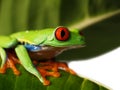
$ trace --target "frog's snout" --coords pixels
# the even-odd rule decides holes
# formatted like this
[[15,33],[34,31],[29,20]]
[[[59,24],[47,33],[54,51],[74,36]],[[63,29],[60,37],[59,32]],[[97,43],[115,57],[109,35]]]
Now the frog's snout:
[[82,31],[79,31],[79,33],[81,36],[85,36],[84,35]]
[[80,41],[85,43],[85,39],[83,35],[80,40]]
[[85,46],[85,38],[83,32],[79,31],[80,37],[81,35],[80,41],[83,46]]

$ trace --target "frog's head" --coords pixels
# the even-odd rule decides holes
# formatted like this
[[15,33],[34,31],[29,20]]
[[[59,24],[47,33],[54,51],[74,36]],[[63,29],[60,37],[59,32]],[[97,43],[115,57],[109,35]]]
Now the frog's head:
[[44,44],[56,47],[62,47],[77,46],[81,46],[85,45],[85,41],[84,37],[78,29],[69,29],[65,27],[61,26],[59,27],[58,27],[54,30],[52,35],[48,36],[48,38],[46,42]]

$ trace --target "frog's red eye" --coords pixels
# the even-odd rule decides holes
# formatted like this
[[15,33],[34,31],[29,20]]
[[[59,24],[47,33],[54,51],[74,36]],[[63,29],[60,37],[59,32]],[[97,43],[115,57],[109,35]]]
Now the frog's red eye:
[[65,27],[58,27],[55,32],[55,36],[57,40],[64,41],[68,40],[70,36],[69,30]]

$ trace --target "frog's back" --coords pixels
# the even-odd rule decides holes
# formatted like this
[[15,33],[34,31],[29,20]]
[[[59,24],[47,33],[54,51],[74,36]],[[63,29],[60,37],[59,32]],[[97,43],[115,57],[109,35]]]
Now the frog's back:
[[45,40],[46,40],[46,39],[48,35],[53,33],[53,29],[44,29],[42,30],[36,30],[24,31],[12,34],[11,36],[12,38],[16,38],[19,42],[25,42],[30,44],[34,44],[37,45],[41,43]]
[[12,38],[8,36],[0,36],[0,47],[5,48],[9,48],[17,44],[17,40],[14,38]]

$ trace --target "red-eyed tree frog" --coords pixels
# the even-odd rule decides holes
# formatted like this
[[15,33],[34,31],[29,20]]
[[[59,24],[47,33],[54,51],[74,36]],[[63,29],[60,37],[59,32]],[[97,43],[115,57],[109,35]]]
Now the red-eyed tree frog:
[[11,68],[16,76],[20,74],[20,72],[16,67],[15,65],[18,64],[22,65],[25,69],[25,70],[34,75],[45,85],[49,85],[50,83],[50,81],[46,79],[46,76],[60,77],[60,74],[58,70],[59,68],[63,68],[66,71],[72,73],[70,74],[75,74],[75,72],[71,69],[68,67],[66,63],[62,62],[53,61],[52,59],[63,51],[66,50],[83,46],[85,43],[83,35],[81,35],[77,29],[69,29],[63,26],[60,26],[56,28],[49,28],[41,30],[34,30],[18,32],[13,34],[9,36],[0,36],[0,60],[1,62],[0,73],[5,73],[7,68]]

